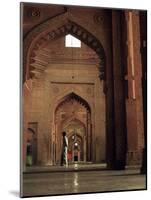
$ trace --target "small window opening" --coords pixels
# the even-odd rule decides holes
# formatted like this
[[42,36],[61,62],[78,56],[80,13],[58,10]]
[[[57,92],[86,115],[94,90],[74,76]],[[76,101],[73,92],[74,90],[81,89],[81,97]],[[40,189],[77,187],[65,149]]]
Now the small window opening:
[[69,34],[65,36],[65,47],[70,47],[75,48],[73,47],[81,48],[81,41],[73,36]]

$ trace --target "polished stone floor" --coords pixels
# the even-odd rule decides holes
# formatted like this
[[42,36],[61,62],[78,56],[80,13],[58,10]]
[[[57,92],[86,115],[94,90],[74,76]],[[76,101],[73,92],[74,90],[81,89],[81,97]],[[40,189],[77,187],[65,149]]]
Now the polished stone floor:
[[60,171],[64,172],[69,171],[67,172],[72,171],[89,171],[100,170],[98,171],[103,170],[105,170],[107,165],[105,164],[107,163],[96,164],[90,163],[86,162],[88,163],[82,163],[78,164],[76,163],[68,165],[68,167],[64,166],[58,166],[60,165],[54,166],[50,165],[40,166],[36,166],[26,167],[26,170],[25,168],[24,173],[29,173],[46,172],[62,172]]
[[128,169],[119,171],[107,170],[102,170],[78,171],[54,172],[44,172],[28,173],[24,173],[23,178],[23,196],[33,196],[50,195],[61,194],[80,193],[99,192],[110,191],[125,190],[129,190],[146,189],[146,179],[144,175],[139,174],[140,170],[136,168],[131,168],[133,169]]

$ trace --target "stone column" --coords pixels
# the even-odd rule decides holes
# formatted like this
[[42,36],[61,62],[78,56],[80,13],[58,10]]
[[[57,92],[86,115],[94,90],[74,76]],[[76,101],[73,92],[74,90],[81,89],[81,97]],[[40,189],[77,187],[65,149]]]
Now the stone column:
[[91,113],[87,112],[87,161],[93,161],[91,160],[92,158],[92,152],[91,154],[92,148],[92,139],[91,135],[92,127],[91,123],[90,114]]
[[116,10],[112,11],[112,41],[113,59],[113,63],[114,93],[114,131],[115,137],[114,142],[115,148],[114,169],[116,169],[120,170],[125,168],[126,154],[126,136],[125,115],[125,103],[124,82],[124,67],[122,56],[123,47],[122,46],[122,22],[123,12],[121,11]]
[[86,146],[86,142],[87,138],[86,137],[86,132],[83,138],[84,147],[83,154],[83,159],[85,163],[86,161],[86,153],[87,155]]
[[112,169],[114,168],[115,152],[115,148],[114,124],[114,94],[113,75],[112,56],[112,19],[112,11],[108,12],[108,17],[110,18],[109,23],[109,29],[106,36],[108,44],[106,49],[105,50],[105,59],[102,61],[104,61],[103,64],[101,59],[101,64],[102,66],[102,63],[105,68],[105,78],[103,84],[104,84],[103,89],[105,96],[106,106],[105,104],[106,116],[106,159],[107,167],[108,169]]
[[127,133],[128,141],[127,164],[130,165],[135,164],[140,164],[142,155],[142,150],[144,143],[143,139],[144,140],[143,136],[144,132],[143,127],[143,112],[142,91],[142,66],[140,50],[140,33],[139,16],[139,12],[137,11],[127,11],[125,12],[127,27],[127,42],[128,46],[127,57],[127,70],[128,92],[128,97],[126,101],[127,119]]
[[139,13],[140,25],[140,42],[141,50],[142,68],[142,85],[143,103],[143,108],[144,126],[144,142],[143,157],[142,161],[141,172],[142,174],[146,174],[147,172],[147,11],[142,11]]
[[48,145],[49,145],[48,150],[48,164],[53,165],[54,163],[54,135],[55,137],[54,132],[54,125],[51,121],[50,123],[50,132],[48,136],[48,142],[49,140]]

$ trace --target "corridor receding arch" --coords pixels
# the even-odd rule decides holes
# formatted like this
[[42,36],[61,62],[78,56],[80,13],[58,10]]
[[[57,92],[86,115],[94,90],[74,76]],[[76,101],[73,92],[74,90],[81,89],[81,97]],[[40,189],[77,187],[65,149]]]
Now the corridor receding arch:
[[58,108],[65,102],[69,99],[74,99],[84,106],[84,108],[85,106],[87,110],[91,113],[91,109],[87,101],[77,94],[73,92],[70,93],[66,95],[61,99],[59,100],[55,111],[56,113],[57,109]]
[[[85,161],[86,163],[86,126],[83,122],[76,118],[73,118],[70,120],[65,121],[63,126],[63,130],[67,133],[68,141],[69,147],[68,145],[69,157],[69,162],[73,162],[75,161],[74,156],[76,151],[74,150],[78,150],[78,160],[76,161]],[[73,127],[76,127],[76,129],[73,129]]]
[[[91,114],[91,110],[89,105],[86,100],[76,94],[72,92],[71,92],[59,100],[56,108],[54,111],[54,142],[53,140],[54,145],[53,154],[52,152],[54,164],[59,164],[60,160],[59,161],[60,157],[62,146],[61,148],[62,145],[61,140],[62,142],[62,137],[61,132],[66,131],[67,133],[67,137],[71,138],[71,135],[75,133],[79,135],[82,139],[83,143],[83,148],[81,156],[81,159],[86,162],[87,161],[91,161],[92,157],[92,129]],[[82,131],[79,132],[79,127],[80,126]],[[67,129],[70,127],[70,130]]]
[[80,124],[84,129],[86,128],[84,123],[80,120],[75,117],[74,117],[70,119],[65,121],[64,124],[64,130],[66,128],[69,123],[76,122]]

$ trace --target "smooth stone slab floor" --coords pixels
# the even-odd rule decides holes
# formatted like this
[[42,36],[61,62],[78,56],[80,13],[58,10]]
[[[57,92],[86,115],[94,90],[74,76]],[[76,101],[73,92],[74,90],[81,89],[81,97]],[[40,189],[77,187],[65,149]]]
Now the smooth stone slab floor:
[[106,165],[105,163],[101,164],[93,164],[89,163],[91,164],[86,163],[76,164],[77,163],[68,165],[68,167],[64,166],[53,166],[49,165],[43,166],[34,166],[26,167],[26,170],[25,168],[24,173],[29,173],[46,172],[59,172],[63,171],[61,172],[70,171],[88,171],[93,170],[91,171],[97,170],[101,170],[106,169]]
[[126,169],[128,170],[116,171],[111,171],[107,170],[103,171],[92,171],[70,172],[58,172],[42,173],[24,174],[23,177],[23,196],[37,196],[45,195],[68,194],[78,193],[101,192],[108,191],[127,190],[131,190],[146,189],[146,177],[143,175],[139,174],[140,170],[138,169]]

